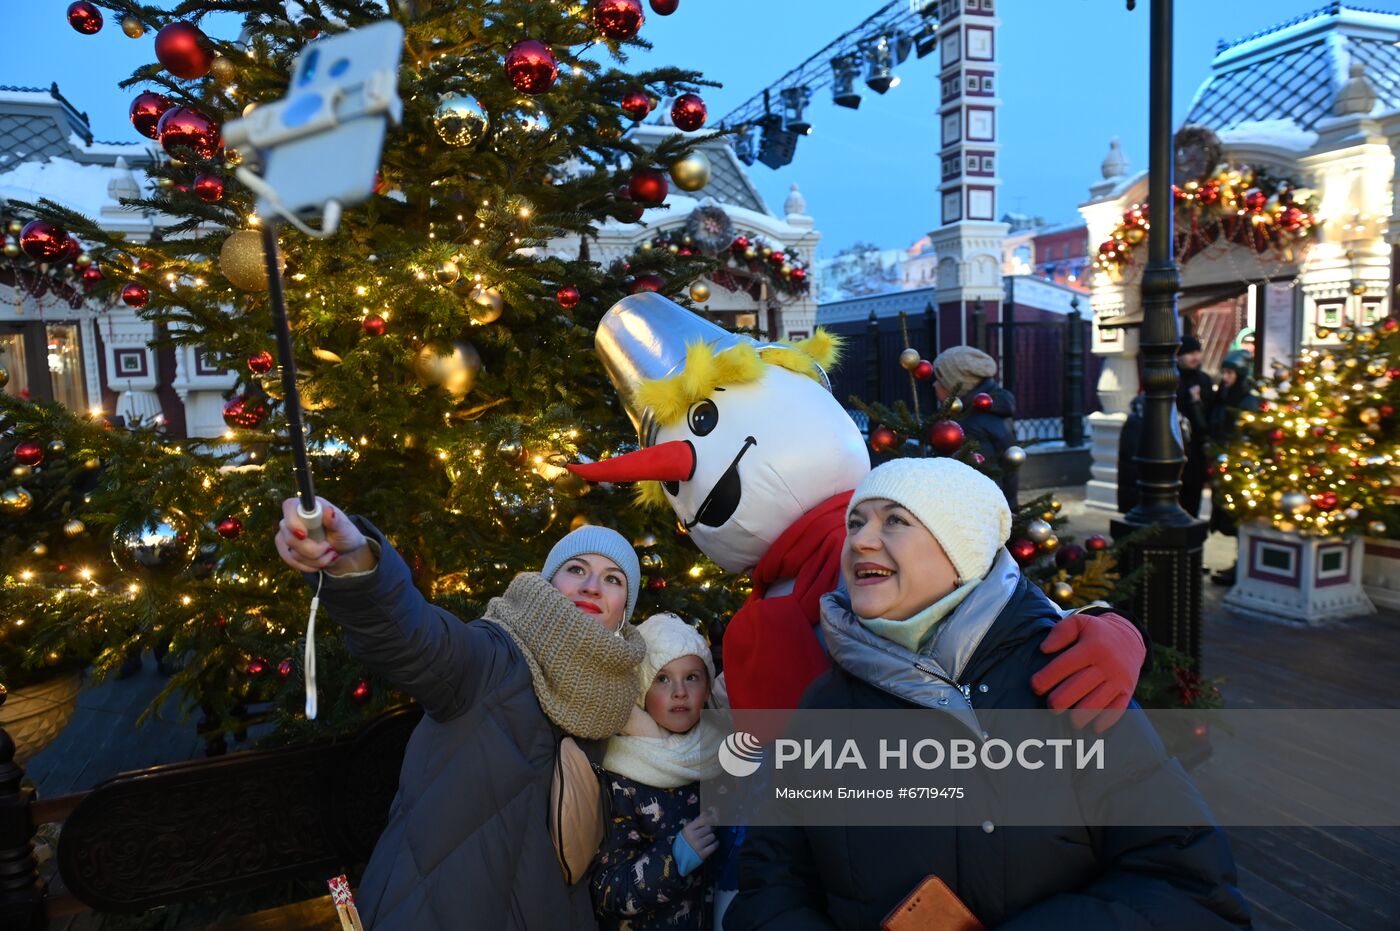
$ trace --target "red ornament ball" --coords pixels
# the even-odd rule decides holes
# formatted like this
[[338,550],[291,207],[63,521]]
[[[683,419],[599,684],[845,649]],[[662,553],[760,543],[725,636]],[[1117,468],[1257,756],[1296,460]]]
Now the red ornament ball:
[[898,437],[893,431],[886,427],[880,426],[870,433],[869,444],[872,450],[877,453],[883,453],[888,452],[896,448],[898,444]]
[[1281,229],[1290,232],[1296,231],[1302,227],[1306,215],[1303,211],[1296,207],[1288,207],[1281,214],[1278,221]]
[[1071,573],[1077,573],[1083,570],[1087,557],[1086,549],[1076,544],[1070,544],[1059,548],[1055,555],[1055,560],[1058,566]]
[[134,98],[129,110],[129,118],[134,128],[142,135],[151,139],[158,139],[157,127],[160,119],[166,112],[174,107],[173,101],[163,95],[150,91],[145,91]]
[[646,118],[650,114],[652,107],[652,98],[643,90],[633,90],[625,95],[619,105],[623,113],[629,118],[638,122]]
[[804,268],[798,267],[793,269],[791,276],[793,280],[800,281],[804,280],[806,276],[806,272]]
[[635,294],[643,292],[658,292],[664,284],[664,280],[659,275],[653,274],[644,274],[637,277],[629,289],[629,294]]
[[965,435],[962,426],[953,420],[943,420],[935,423],[930,429],[929,440],[933,449],[937,454],[947,456],[957,452],[963,446]]
[[624,40],[635,36],[644,22],[644,15],[640,0],[597,0],[593,8],[592,19],[594,26],[606,37],[616,40]]
[[124,286],[121,292],[121,297],[124,303],[135,309],[140,309],[145,307],[149,301],[150,293],[147,288],[137,283],[133,282]]
[[672,122],[677,128],[687,132],[699,130],[705,123],[707,116],[707,109],[702,97],[692,93],[686,93],[677,98],[673,104],[671,111]]
[[221,537],[231,540],[237,538],[243,532],[243,527],[242,523],[238,518],[230,516],[219,521],[216,526],[216,531]]
[[984,392],[980,392],[971,398],[971,404],[974,411],[979,411],[983,412],[988,411],[993,407],[994,401],[990,394]]
[[68,233],[62,228],[42,220],[32,220],[23,227],[18,241],[22,250],[28,257],[37,262],[47,262],[56,260],[63,256],[68,248]]
[[911,372],[918,381],[928,381],[932,379],[934,375],[934,368],[932,363],[922,358]]
[[293,670],[293,665],[291,659],[284,659],[277,665],[277,673],[280,679],[287,679]]
[[80,277],[83,282],[87,284],[93,284],[106,278],[100,268],[95,263],[83,269]]
[[651,590],[660,590],[665,589],[667,584],[665,579],[659,578],[654,578],[649,580],[648,587]]
[[581,299],[581,293],[577,287],[571,285],[567,285],[558,289],[556,293],[556,301],[559,306],[564,309],[572,309],[578,305]]
[[1269,440],[1275,445],[1281,444],[1285,438],[1285,432],[1281,429],[1275,429],[1269,433]]
[[208,203],[216,203],[222,199],[225,187],[222,179],[213,175],[201,174],[195,178],[193,189],[196,195],[202,200]]
[[259,374],[265,374],[273,369],[274,363],[274,359],[271,353],[267,349],[248,356],[247,361],[247,366],[252,373]]
[[1246,208],[1252,212],[1257,213],[1263,210],[1268,201],[1268,194],[1256,188],[1247,191],[1244,197],[1244,201]]
[[1393,317],[1388,317],[1379,324],[1382,331],[1387,332],[1393,332],[1398,328],[1400,328],[1400,321],[1398,321]]
[[187,79],[203,78],[209,72],[215,56],[208,39],[198,27],[186,22],[174,22],[162,28],[155,39],[155,55],[163,67],[177,77]]
[[780,266],[788,259],[784,252],[775,250],[768,257],[770,263],[776,266]]
[[1392,367],[1387,370],[1387,377],[1391,379],[1400,379],[1400,367]]
[[1327,491],[1312,496],[1313,504],[1322,510],[1331,510],[1336,508],[1339,502],[1339,497],[1334,491]]
[[732,252],[741,254],[752,244],[747,236],[740,235],[736,237],[730,247]]
[[351,698],[355,703],[362,704],[370,699],[372,691],[369,681],[361,679],[353,687],[351,693]]
[[638,203],[653,206],[662,204],[665,200],[668,193],[668,185],[662,172],[652,169],[641,169],[634,173],[629,183],[628,190],[629,197]]
[[258,676],[264,673],[267,669],[268,665],[266,660],[262,658],[254,658],[249,660],[247,667],[247,671],[250,676]]
[[1378,409],[1382,418],[1389,418],[1394,414],[1395,410],[1394,406],[1389,404],[1381,404]]
[[1220,194],[1220,186],[1218,182],[1211,181],[1201,187],[1197,194],[1197,198],[1202,204],[1209,205],[1215,204],[1219,200]]
[[981,452],[974,452],[972,457],[975,465],[978,466],[985,464],[986,458]]
[[249,429],[257,427],[268,415],[269,411],[267,405],[261,399],[249,397],[245,395],[239,395],[225,403],[223,411],[223,419],[228,426]]
[[1022,538],[1014,541],[1008,545],[1008,550],[1019,565],[1024,566],[1028,565],[1034,561],[1038,554],[1038,545],[1028,539]]
[[55,261],[64,262],[70,262],[76,259],[82,252],[81,246],[75,238],[68,236],[63,243],[63,250]]
[[162,146],[168,154],[178,158],[178,149],[189,149],[202,159],[211,160],[219,156],[222,151],[223,145],[217,123],[206,115],[190,107],[177,106],[167,111],[160,119],[157,125],[157,135]]
[[1094,534],[1085,539],[1085,547],[1088,552],[1095,553],[1105,551],[1108,547],[1108,542],[1106,538],[1098,534]]
[[215,616],[214,626],[218,629],[222,630],[227,628],[228,624],[228,617],[224,614],[221,613]]
[[362,322],[362,328],[365,333],[372,336],[382,336],[386,329],[386,321],[381,315],[369,315]]
[[549,46],[537,40],[527,39],[516,43],[509,51],[505,60],[505,69],[508,78],[515,89],[525,94],[536,95],[546,92],[558,77],[558,67],[556,58]]
[[675,12],[678,8],[680,0],[650,0],[650,6],[653,11],[659,15],[664,16],[668,16]]
[[103,25],[103,16],[100,10],[87,0],[78,0],[67,7],[67,19],[71,27],[80,34],[91,35],[100,31]]
[[33,467],[39,465],[44,459],[44,447],[39,443],[31,441],[26,441],[18,444],[15,448],[14,453],[16,461],[23,465]]

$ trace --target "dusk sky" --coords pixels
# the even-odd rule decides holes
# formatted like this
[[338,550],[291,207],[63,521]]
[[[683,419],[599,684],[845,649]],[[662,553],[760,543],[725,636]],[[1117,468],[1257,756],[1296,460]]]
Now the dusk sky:
[[[1071,221],[1094,180],[1111,137],[1120,137],[1133,170],[1146,167],[1149,0],[1128,14],[1123,0],[1002,0],[998,56],[1001,64],[1002,197],[999,209],[1043,216],[1051,222]],[[773,210],[779,211],[791,183],[800,185],[823,238],[820,254],[830,254],[858,240],[889,247],[907,246],[937,223],[937,54],[900,66],[901,84],[882,97],[867,92],[858,112],[836,108],[823,91],[809,112],[814,134],[801,140],[793,163],[778,172],[756,165],[751,174]],[[656,48],[633,56],[634,65],[669,64],[696,69],[725,86],[704,94],[714,120],[884,5],[878,0],[761,0],[681,0],[680,10],[667,18],[648,13],[642,33]],[[127,105],[134,93],[115,86],[137,66],[154,59],[150,32],[142,40],[127,40],[111,17],[95,37],[77,35],[65,21],[66,0],[21,3],[5,2],[6,52],[0,59],[0,85],[47,87],[53,80],[78,109],[87,111],[98,139],[142,141],[126,120]],[[1209,70],[1217,38],[1236,38],[1321,7],[1322,0],[1176,0],[1175,118],[1179,121]],[[1400,0],[1366,0],[1361,6],[1400,13]]]

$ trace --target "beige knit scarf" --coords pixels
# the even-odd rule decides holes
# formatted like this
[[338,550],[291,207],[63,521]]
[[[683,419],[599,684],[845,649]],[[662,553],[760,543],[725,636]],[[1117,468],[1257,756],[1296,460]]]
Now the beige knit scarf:
[[501,626],[520,648],[529,667],[535,693],[547,717],[570,735],[585,739],[602,739],[619,733],[627,722],[639,689],[637,669],[645,655],[646,645],[634,625],[624,621],[621,637],[603,628],[597,621],[583,613],[537,572],[518,573],[503,596],[490,600],[483,617]]

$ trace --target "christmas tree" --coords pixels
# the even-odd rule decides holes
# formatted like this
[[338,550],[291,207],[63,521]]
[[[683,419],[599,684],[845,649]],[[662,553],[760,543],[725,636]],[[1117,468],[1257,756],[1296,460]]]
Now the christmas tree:
[[[75,241],[97,260],[82,277],[92,299],[122,300],[156,323],[163,340],[200,346],[213,365],[240,373],[224,411],[228,432],[210,441],[170,439],[156,423],[119,427],[51,405],[6,399],[4,413],[15,444],[48,451],[24,470],[19,445],[4,446],[0,629],[26,624],[0,680],[52,663],[94,663],[102,674],[142,647],[164,647],[184,663],[167,687],[216,732],[237,733],[254,713],[277,720],[285,737],[347,728],[394,698],[345,655],[335,625],[319,625],[321,719],[302,718],[301,657],[309,594],[302,578],[282,564],[271,545],[283,501],[294,493],[258,217],[234,170],[257,156],[224,147],[221,124],[285,94],[294,57],[318,37],[393,16],[407,33],[399,86],[404,119],[387,138],[375,197],[346,213],[336,236],[320,241],[284,229],[279,233],[299,382],[319,495],[379,525],[406,557],[424,594],[469,619],[519,571],[537,569],[557,537],[586,521],[613,526],[638,543],[645,573],[640,616],[665,607],[706,625],[726,616],[741,594],[670,525],[632,505],[630,489],[591,488],[562,469],[563,463],[634,449],[635,437],[592,350],[598,317],[629,291],[648,287],[679,296],[714,260],[689,250],[654,249],[607,268],[588,260],[588,240],[608,218],[636,221],[667,197],[667,170],[686,191],[702,169],[689,149],[707,136],[679,133],[651,150],[631,142],[625,130],[669,97],[677,130],[698,131],[706,119],[699,75],[671,67],[631,74],[621,68],[643,22],[640,0],[453,2],[186,0],[168,11],[125,0],[102,0],[127,37],[153,42],[154,62],[130,76],[132,124],[161,147],[148,192],[129,206],[161,215],[159,236],[146,243],[118,241],[91,220],[47,202],[10,206],[21,229],[10,242],[35,261],[59,266]],[[242,33],[223,37],[200,30],[206,16],[233,10],[242,17]]]
[[1392,317],[1373,325],[1318,330],[1319,339],[1337,341],[1305,349],[1292,367],[1281,367],[1255,387],[1255,409],[1239,411],[1237,436],[1218,451],[1214,500],[1239,520],[1264,520],[1283,530],[1327,536],[1363,533],[1378,537],[1392,535],[1400,524],[1400,500],[1396,494],[1396,478],[1400,465],[1400,351],[1400,321]]

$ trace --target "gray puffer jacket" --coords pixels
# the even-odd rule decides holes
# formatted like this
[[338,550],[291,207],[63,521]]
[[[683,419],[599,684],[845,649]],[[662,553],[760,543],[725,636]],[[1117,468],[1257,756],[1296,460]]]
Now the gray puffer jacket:
[[[428,602],[412,583],[408,566],[378,529],[359,516],[352,519],[379,550],[379,564],[372,573],[339,578],[326,574],[319,594],[325,610],[344,630],[351,653],[422,704],[426,714],[410,738],[387,825],[376,846],[356,896],[369,931],[564,931],[596,928],[587,882],[566,886],[547,828],[548,799],[556,744],[562,733],[544,714],[533,689],[530,670],[516,642],[498,625],[482,619],[467,623]],[[578,741],[587,753],[600,760],[604,741]]]

